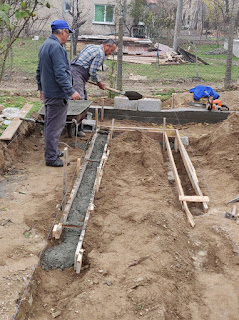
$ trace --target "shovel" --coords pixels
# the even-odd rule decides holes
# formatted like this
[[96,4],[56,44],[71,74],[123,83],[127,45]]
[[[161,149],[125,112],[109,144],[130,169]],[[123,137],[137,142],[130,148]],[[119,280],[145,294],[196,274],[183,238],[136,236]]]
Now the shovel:
[[[120,91],[113,88],[107,87],[105,87],[105,89],[111,91],[125,96],[128,97],[129,100],[138,100],[142,98],[142,95],[139,93],[135,91]],[[98,86],[95,82],[89,81],[88,82],[88,83]]]

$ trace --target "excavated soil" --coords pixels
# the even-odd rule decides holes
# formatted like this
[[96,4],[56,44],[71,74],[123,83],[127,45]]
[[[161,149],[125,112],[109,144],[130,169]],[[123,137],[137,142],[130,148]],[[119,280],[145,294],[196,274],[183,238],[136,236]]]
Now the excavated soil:
[[[9,160],[8,173],[1,179],[1,242],[0,275],[3,280],[0,285],[0,311],[1,319],[17,319],[46,320],[55,318],[72,320],[117,319],[153,319],[172,320],[176,319],[209,320],[220,319],[237,320],[239,312],[239,290],[238,286],[239,266],[239,224],[235,221],[224,217],[226,211],[232,212],[232,205],[226,206],[226,202],[236,197],[239,190],[239,146],[238,142],[239,115],[234,113],[221,123],[211,125],[203,124],[190,124],[177,127],[182,134],[189,137],[190,144],[187,149],[194,165],[204,194],[210,197],[208,213],[203,213],[201,205],[191,206],[196,228],[191,227],[180,205],[175,184],[168,181],[167,151],[163,153],[159,142],[140,132],[127,132],[114,137],[110,145],[110,155],[105,167],[100,189],[95,198],[95,210],[90,217],[83,245],[85,249],[81,274],[77,275],[72,267],[63,271],[58,269],[46,271],[41,269],[39,255],[48,246],[57,245],[58,241],[52,239],[50,230],[55,218],[62,198],[62,169],[45,167],[43,156],[44,145],[40,131],[38,127],[16,147],[14,162]],[[62,142],[72,144],[69,152],[71,164],[68,168],[68,181],[73,181],[77,157],[84,156],[84,150],[74,147],[74,141],[63,135]],[[174,154],[176,163],[183,186],[188,194],[194,194],[185,174],[179,154]],[[81,147],[86,145],[89,137],[88,133],[86,138],[79,140]],[[128,121],[117,121],[114,125],[133,125]],[[102,123],[109,126],[109,120]],[[27,285],[25,296],[21,299]],[[17,315],[16,309],[21,302]]]

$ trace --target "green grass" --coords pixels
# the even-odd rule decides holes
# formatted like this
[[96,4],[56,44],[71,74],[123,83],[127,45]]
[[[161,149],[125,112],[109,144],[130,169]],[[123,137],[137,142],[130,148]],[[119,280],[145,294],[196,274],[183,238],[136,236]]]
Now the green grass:
[[[36,41],[29,39],[24,38],[24,39],[17,39],[13,46],[13,71],[19,72],[23,72],[27,74],[35,75],[38,62],[38,52],[41,45],[44,41],[46,39],[42,38],[41,38],[37,41]],[[6,65],[7,68],[11,67],[10,66],[10,57],[8,57]]]
[[[187,80],[196,76],[196,65],[191,63],[175,65],[148,65],[127,63],[123,63],[123,79],[128,79],[128,75],[131,73],[138,75],[147,76],[147,79],[151,81],[162,81],[166,84],[173,80]],[[40,37],[39,41],[34,41],[30,39],[18,39],[15,43],[13,49],[13,72],[22,72],[28,75],[35,76],[38,60],[38,52],[41,45],[45,39]],[[199,76],[206,82],[222,82],[225,76],[226,64],[226,55],[206,55],[206,53],[217,48],[217,45],[202,45],[198,47],[198,56],[208,62],[210,65],[199,64],[198,69]],[[239,58],[233,57],[232,74],[232,80],[235,81],[239,79]],[[194,53],[195,46],[191,45],[190,52]],[[112,61],[106,61],[106,64],[111,65]],[[7,65],[9,67],[10,60],[8,58]],[[189,47],[185,47],[186,51]]]
[[[196,76],[196,65],[191,63],[180,64],[176,65],[151,65],[141,64],[123,63],[123,77],[127,78],[130,73],[132,73],[135,75],[147,76],[147,79],[153,81],[160,81],[165,80],[165,83],[167,83],[171,80],[184,80],[192,78]],[[206,82],[222,82],[225,76],[226,64],[226,55],[206,55],[205,53],[213,50],[218,47],[215,45],[203,45],[198,48],[198,56],[210,64],[206,65],[199,63],[198,68],[198,72],[200,77]],[[234,81],[238,80],[239,76],[239,58],[233,56],[232,75],[232,80]],[[106,63],[109,65],[112,63],[108,60]],[[194,50],[190,50],[191,53],[195,54]]]

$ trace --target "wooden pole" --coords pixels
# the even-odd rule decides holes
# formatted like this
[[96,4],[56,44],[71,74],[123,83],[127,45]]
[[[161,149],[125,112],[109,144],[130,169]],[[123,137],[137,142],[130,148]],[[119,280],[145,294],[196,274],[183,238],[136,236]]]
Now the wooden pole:
[[96,125],[96,129],[98,126],[98,108],[96,108],[95,111],[95,117]]
[[166,119],[164,116],[163,121],[163,150],[164,152],[166,148],[165,147],[165,135],[166,123]]
[[119,20],[118,40],[118,44],[117,59],[117,90],[123,91],[122,90],[122,70],[123,52],[123,17],[120,17]]
[[77,161],[77,175],[78,177],[80,167],[81,165],[81,158],[78,158]]
[[104,106],[102,106],[101,109],[101,121],[105,120],[104,119]]
[[115,120],[114,117],[112,120],[112,124],[110,134],[110,139],[111,141],[113,136],[114,124]]
[[67,171],[68,155],[68,149],[66,146],[64,149],[64,163],[63,170],[64,168],[63,179],[63,196],[62,211],[64,211],[66,203],[67,186]]

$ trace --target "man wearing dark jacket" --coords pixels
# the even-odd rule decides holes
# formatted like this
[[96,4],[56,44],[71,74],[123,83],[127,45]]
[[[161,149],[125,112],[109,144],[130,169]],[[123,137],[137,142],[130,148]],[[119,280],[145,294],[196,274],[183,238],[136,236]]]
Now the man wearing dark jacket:
[[47,166],[59,167],[63,167],[63,161],[59,157],[63,155],[58,149],[58,145],[61,134],[65,125],[67,115],[68,101],[70,97],[74,100],[80,100],[80,95],[72,87],[72,81],[69,62],[67,56],[66,50],[62,46],[67,40],[68,36],[72,31],[66,21],[62,20],[54,20],[51,25],[52,33],[40,48],[38,56],[39,60],[36,77],[38,85],[38,90],[40,90],[40,98],[43,99],[45,107],[44,129],[45,139],[45,160]]

